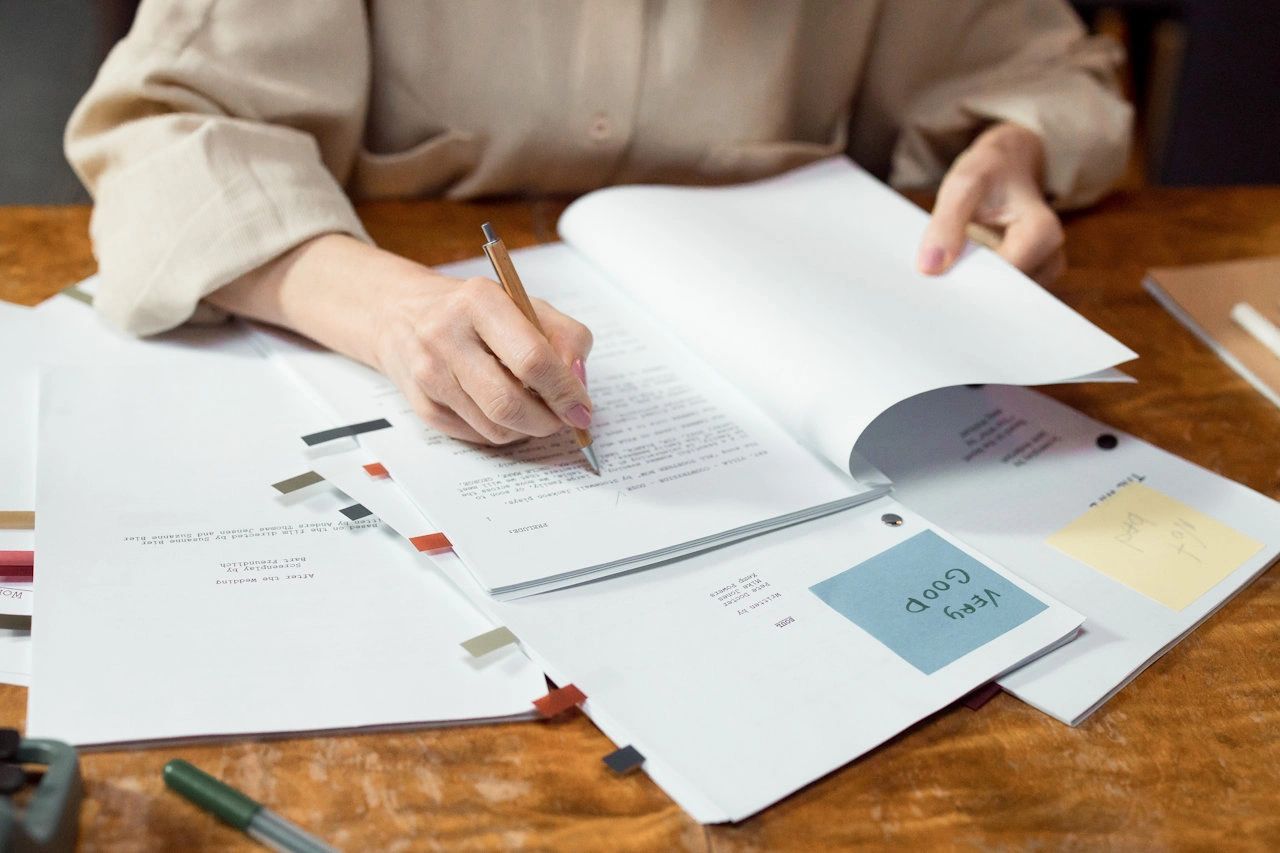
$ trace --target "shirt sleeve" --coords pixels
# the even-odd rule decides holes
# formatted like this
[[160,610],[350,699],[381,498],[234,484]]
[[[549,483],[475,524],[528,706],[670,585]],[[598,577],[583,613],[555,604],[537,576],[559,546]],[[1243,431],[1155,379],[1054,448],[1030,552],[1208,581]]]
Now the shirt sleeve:
[[129,34],[111,53],[70,119],[65,140],[67,157],[95,200],[90,229],[101,282],[94,304],[111,323],[142,336],[173,328],[190,318],[204,296],[314,236],[338,231],[369,240],[342,188],[358,150],[367,108],[369,49],[363,3],[298,0],[206,0],[202,2],[146,0]]
[[[1104,194],[1124,172],[1131,142],[1132,110],[1119,94],[1116,71],[1125,58],[1121,46],[1107,38],[1087,36],[1081,22],[1063,0],[988,0],[984,2],[891,2],[883,14],[881,45],[897,45],[896,58],[873,51],[872,64],[881,63],[879,102],[897,113],[898,136],[891,152],[890,183],[900,187],[936,187],[954,158],[987,126],[1004,120],[1025,127],[1040,136],[1045,149],[1045,191],[1057,207],[1070,208],[1090,204]],[[915,60],[904,71],[903,55],[915,52]]]

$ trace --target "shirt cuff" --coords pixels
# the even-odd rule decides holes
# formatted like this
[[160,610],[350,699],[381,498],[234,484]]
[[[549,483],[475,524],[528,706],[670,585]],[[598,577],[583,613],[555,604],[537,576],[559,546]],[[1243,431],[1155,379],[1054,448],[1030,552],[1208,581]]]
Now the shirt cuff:
[[109,322],[133,334],[150,335],[178,326],[192,317],[203,297],[313,237],[338,231],[371,242],[345,193],[323,165],[314,138],[297,130],[215,117],[123,169],[110,171],[97,190],[91,228],[101,283],[94,305]]

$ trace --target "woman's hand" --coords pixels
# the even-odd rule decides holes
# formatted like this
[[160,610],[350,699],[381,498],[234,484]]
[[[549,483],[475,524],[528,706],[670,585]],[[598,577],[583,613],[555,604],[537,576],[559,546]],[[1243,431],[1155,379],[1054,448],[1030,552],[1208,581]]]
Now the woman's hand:
[[941,183],[934,209],[920,248],[917,264],[922,273],[939,274],[950,268],[965,247],[966,229],[970,223],[993,227],[1004,233],[996,249],[1004,258],[1041,283],[1054,280],[1065,269],[1064,236],[1060,221],[1045,199],[1042,184],[1044,146],[1037,135],[1015,124],[1003,123],[987,129],[957,158]]
[[394,382],[426,424],[456,438],[478,443],[504,444],[530,437],[550,435],[568,426],[588,428],[593,408],[585,386],[585,361],[593,344],[589,329],[540,300],[532,300],[546,336],[541,335],[496,283],[486,278],[457,280],[342,234],[318,236],[210,295],[207,300],[224,309],[293,330],[375,368]]
[[479,443],[503,444],[529,437],[552,435],[567,426],[586,429],[591,424],[591,403],[586,391],[584,363],[593,343],[589,329],[539,299],[532,300],[546,338],[529,322],[497,283],[487,278],[459,280],[426,273],[394,297],[383,301],[376,337],[376,367],[396,384],[425,423],[456,438]]

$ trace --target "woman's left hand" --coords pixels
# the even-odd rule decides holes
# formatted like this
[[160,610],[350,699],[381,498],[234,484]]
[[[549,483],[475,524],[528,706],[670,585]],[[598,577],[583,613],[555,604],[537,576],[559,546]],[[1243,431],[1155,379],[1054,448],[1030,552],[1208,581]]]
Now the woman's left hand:
[[996,251],[1035,280],[1046,283],[1056,279],[1065,268],[1064,235],[1060,221],[1045,199],[1042,184],[1044,149],[1039,136],[1015,124],[1001,123],[986,130],[957,158],[941,183],[933,212],[919,251],[917,265],[922,272],[935,275],[948,270],[963,251],[967,228],[971,223],[992,227],[1003,233]]

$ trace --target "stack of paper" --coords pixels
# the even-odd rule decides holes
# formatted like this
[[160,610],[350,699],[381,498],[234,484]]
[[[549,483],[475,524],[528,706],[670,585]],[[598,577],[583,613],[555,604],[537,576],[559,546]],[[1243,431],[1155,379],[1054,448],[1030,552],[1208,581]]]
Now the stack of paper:
[[1087,616],[1082,636],[1070,645],[1000,680],[1006,690],[1068,724],[1079,723],[1280,556],[1280,503],[1085,416],[1034,391],[1004,386],[942,389],[902,403],[876,421],[859,442],[858,450],[894,480],[896,497],[959,538]]
[[[473,600],[516,634],[525,649],[558,684],[573,683],[589,697],[583,709],[616,744],[634,746],[645,757],[644,770],[697,821],[741,820],[864,753],[982,684],[1073,637],[1083,618],[892,500],[884,500],[646,571],[505,603],[473,591]],[[372,479],[363,471],[370,455],[358,450],[317,460],[317,470],[408,538],[435,528],[397,487],[395,468],[390,479]],[[467,573],[457,556],[446,554],[422,557],[466,587]]]
[[[140,341],[110,331],[81,301],[57,296],[33,310],[0,304],[1,340],[9,371],[3,378],[17,414],[5,419],[5,497],[38,512],[39,588],[46,601],[35,617],[38,678],[31,693],[28,730],[80,744],[530,716],[530,700],[545,692],[542,673],[516,653],[477,665],[456,647],[457,634],[476,634],[493,627],[438,575],[406,564],[394,547],[378,557],[376,521],[349,522],[336,511],[350,502],[322,486],[283,496],[269,486],[306,461],[298,452],[297,434],[324,414],[273,367],[244,326],[187,327],[158,340]],[[0,679],[25,684],[32,669],[30,631],[0,633]],[[39,395],[49,414],[40,421],[41,498],[36,496],[35,385],[38,364],[46,368]],[[234,395],[214,403],[210,387]],[[32,531],[21,531],[22,544],[35,545]]]
[[376,519],[349,520],[338,512],[349,502],[326,488],[300,489],[282,497],[268,485],[296,472],[297,435],[318,416],[310,403],[258,358],[225,358],[217,366],[217,383],[202,383],[186,365],[135,364],[126,383],[111,368],[49,371],[42,382],[37,544],[41,562],[36,584],[38,615],[28,733],[84,744],[492,719],[532,714],[531,700],[545,693],[542,673],[516,653],[477,666],[457,643],[494,626],[466,603],[443,577],[388,543]]

